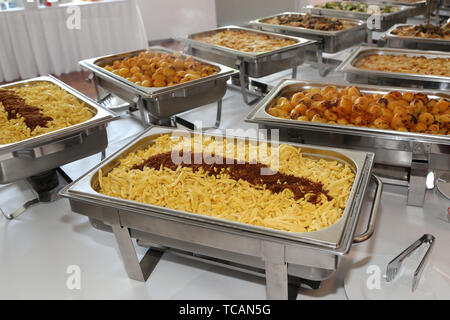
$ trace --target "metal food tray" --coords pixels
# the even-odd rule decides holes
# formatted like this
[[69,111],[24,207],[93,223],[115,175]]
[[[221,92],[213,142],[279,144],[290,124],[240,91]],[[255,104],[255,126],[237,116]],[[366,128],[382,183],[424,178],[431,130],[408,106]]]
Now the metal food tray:
[[[437,135],[377,129],[362,127],[302,121],[278,118],[270,115],[266,110],[276,102],[277,98],[286,94],[309,89],[315,87],[335,86],[339,88],[344,88],[353,84],[343,84],[286,80],[282,80],[255,108],[246,118],[246,122],[257,123],[261,127],[267,129],[280,129],[280,136],[282,140],[321,145],[341,147],[369,151],[375,153],[375,164],[397,168],[393,171],[399,172],[400,167],[410,169],[409,183],[411,192],[411,187],[416,187],[414,177],[420,174],[421,179],[426,177],[427,170],[441,170],[446,171],[450,170],[450,136]],[[356,85],[362,93],[387,93],[391,91],[413,92],[418,90],[394,87],[366,86]],[[432,98],[441,98],[450,99],[450,94],[438,91],[432,91],[420,90]],[[408,200],[411,205],[423,205],[423,195],[413,194]],[[425,188],[425,181],[421,181],[422,185],[416,186]],[[415,171],[417,166],[421,168],[420,172]],[[408,185],[408,181],[397,184]]]
[[[304,51],[312,45],[317,45],[316,41],[261,31],[253,29],[234,26],[226,26],[207,31],[188,35],[186,39],[179,39],[188,45],[190,50],[193,55],[217,62],[239,70],[247,76],[257,78],[263,77],[274,73],[300,65],[304,62]],[[244,31],[256,34],[264,34],[274,38],[290,39],[296,41],[296,43],[282,48],[266,52],[254,53],[245,52],[221,46],[194,40],[197,36],[211,35],[221,31],[225,31],[230,30]]]
[[167,87],[146,87],[140,86],[103,68],[107,64],[115,60],[122,59],[135,56],[142,52],[150,50],[155,52],[172,53],[178,53],[185,57],[189,56],[178,51],[158,46],[152,46],[147,49],[124,53],[100,57],[80,61],[80,65],[94,74],[96,84],[112,92],[124,100],[136,105],[141,112],[141,116],[145,118],[144,110],[148,112],[149,116],[156,119],[163,119],[198,107],[204,105],[221,100],[225,93],[227,88],[226,83],[230,76],[237,73],[235,70],[219,64],[194,57],[198,61],[220,68],[219,73],[191,81]]
[[[342,10],[331,9],[323,8],[319,8],[318,5],[309,5],[305,7],[312,14],[328,16],[340,18],[356,19],[366,21],[373,15],[369,13],[357,12]],[[405,6],[394,6],[392,7],[398,7],[401,9],[397,12],[391,13],[384,13],[380,15],[380,27],[373,30],[374,31],[383,32],[389,29],[393,25],[399,23],[405,23],[407,19],[410,15],[411,7]],[[375,3],[368,3],[371,4],[378,5]]]
[[0,88],[7,89],[24,86],[35,83],[42,82],[47,82],[56,85],[70,94],[74,96],[81,102],[85,103],[86,107],[95,115],[92,118],[82,123],[74,125],[10,144],[0,145],[0,184],[4,184],[30,177],[66,164],[100,152],[106,148],[108,143],[106,130],[107,122],[117,118],[115,114],[105,109],[87,97],[60,81],[52,77],[47,76],[43,76],[0,86]]
[[289,12],[282,13],[251,21],[249,24],[254,27],[258,28],[261,30],[285,34],[320,41],[322,45],[322,50],[327,53],[335,53],[361,43],[365,42],[367,35],[366,23],[364,21],[353,19],[340,19],[355,24],[353,27],[343,30],[337,31],[331,31],[317,30],[300,27],[289,26],[265,23],[265,20],[281,16],[305,16],[305,13]]
[[[371,172],[373,163],[373,154],[369,153],[330,148],[291,144],[296,147],[301,147],[303,153],[309,157],[331,159],[348,164],[355,171],[355,178],[346,208],[341,219],[333,225],[325,229],[307,233],[292,233],[171,209],[103,195],[97,192],[99,168],[105,174],[118,165],[120,159],[130,153],[152,144],[156,138],[163,134],[187,136],[185,131],[154,127],[145,131],[141,135],[62,190],[61,195],[69,199],[73,211],[88,216],[94,227],[114,232],[129,276],[135,280],[145,281],[148,276],[139,263],[131,239],[133,237],[153,245],[192,252],[196,255],[204,255],[218,259],[223,259],[249,266],[265,268],[268,298],[287,298],[287,274],[309,279],[323,280],[331,276],[337,268],[341,257],[349,251],[352,243],[366,240],[373,233],[374,223],[383,185]],[[368,193],[371,177],[375,180],[377,187],[374,195],[369,197],[373,200],[367,231],[355,238],[355,230]],[[249,143],[250,139],[236,138]]]
[[406,24],[396,24],[387,31],[383,37],[383,40],[386,41],[388,47],[394,48],[415,49],[423,50],[442,51],[450,52],[450,40],[438,39],[434,38],[412,37],[408,37],[396,35],[391,32],[400,27],[413,26]]
[[445,58],[450,59],[450,52],[426,51],[405,49],[383,48],[377,48],[361,46],[349,55],[335,71],[345,73],[345,80],[350,82],[367,84],[403,86],[432,89],[445,90],[450,90],[450,77],[432,75],[414,74],[394,72],[388,72],[355,68],[354,64],[362,57],[373,54],[386,55],[396,55],[419,56],[423,56],[427,58]]
[[[408,17],[413,17],[421,15],[424,15],[426,12],[426,2],[425,0],[413,2],[408,2],[384,0],[361,0],[359,1],[365,2],[369,2],[373,4],[375,4],[379,3],[382,5],[394,5],[401,6],[410,7],[409,13]],[[434,7],[436,7],[436,3],[433,3]]]

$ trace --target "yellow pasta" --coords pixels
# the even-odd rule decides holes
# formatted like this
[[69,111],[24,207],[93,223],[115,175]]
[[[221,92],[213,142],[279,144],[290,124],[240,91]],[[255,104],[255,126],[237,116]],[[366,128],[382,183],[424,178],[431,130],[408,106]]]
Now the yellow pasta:
[[[336,161],[320,160],[304,157],[300,149],[287,145],[281,145],[276,149],[265,144],[258,145],[257,151],[268,149],[264,156],[260,156],[256,159],[252,157],[248,146],[228,140],[222,140],[204,136],[200,136],[194,139],[174,139],[167,135],[162,135],[149,147],[129,154],[121,160],[119,165],[106,174],[99,172],[99,181],[98,192],[106,195],[189,212],[242,223],[291,232],[307,232],[319,230],[331,226],[342,217],[354,180],[354,173],[348,165]],[[144,163],[146,159],[177,150],[188,150],[214,150],[214,154],[229,159],[229,155],[233,155],[233,159],[249,162],[256,160],[281,173],[307,179],[322,184],[328,195],[320,194],[317,203],[311,203],[310,193],[302,198],[296,198],[291,190],[286,188],[278,193],[272,192],[266,185],[257,186],[244,179],[235,179],[224,170],[214,175],[209,174],[202,169],[196,170],[190,167],[180,165],[174,169],[161,165],[156,168],[144,167],[140,170],[135,167]]]
[[24,118],[19,115],[18,118],[8,119],[8,115],[0,99],[0,145],[5,144],[12,143],[40,135],[63,128],[87,121],[95,115],[81,102],[74,96],[55,85],[47,82],[39,82],[39,83],[11,89],[15,94],[24,99],[27,104],[40,109],[42,114],[52,118],[45,127],[38,126],[32,130],[25,123]]

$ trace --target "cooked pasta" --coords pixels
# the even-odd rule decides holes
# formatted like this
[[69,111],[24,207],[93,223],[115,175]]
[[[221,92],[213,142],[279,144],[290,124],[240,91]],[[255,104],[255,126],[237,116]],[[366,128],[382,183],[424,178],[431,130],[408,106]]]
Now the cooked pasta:
[[81,102],[74,96],[70,94],[56,85],[46,82],[38,82],[38,83],[5,90],[0,88],[0,145],[11,143],[34,137],[53,131],[87,121],[95,115]]
[[[301,149],[287,145],[280,145],[277,149],[261,143],[252,152],[249,146],[229,140],[222,140],[205,136],[185,139],[176,139],[164,134],[148,147],[129,154],[120,160],[120,164],[107,173],[98,172],[99,178],[98,192],[106,195],[233,221],[248,224],[291,232],[307,232],[319,230],[331,226],[340,219],[344,211],[354,180],[354,173],[348,165],[335,161],[312,159],[303,156]],[[169,159],[163,157],[175,150],[177,155],[180,150],[192,150],[192,154],[202,156],[202,165],[168,164]],[[269,184],[259,184],[254,181],[270,181],[270,174],[265,179],[263,175],[249,177],[256,169],[250,163],[260,168],[265,166],[277,172],[273,181]],[[228,163],[232,157],[233,164],[213,165],[205,165],[207,152]],[[301,181],[304,195],[300,196],[288,185],[294,181]],[[261,153],[257,161],[255,155]]]

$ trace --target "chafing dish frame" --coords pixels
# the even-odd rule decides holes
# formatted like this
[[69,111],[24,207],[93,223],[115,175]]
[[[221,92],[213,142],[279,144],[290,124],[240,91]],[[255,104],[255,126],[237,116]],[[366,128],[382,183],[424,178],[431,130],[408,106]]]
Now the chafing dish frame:
[[[250,25],[261,30],[294,36],[301,37],[318,41],[321,43],[321,50],[326,53],[335,53],[364,42],[367,37],[367,32],[366,23],[361,20],[342,18],[338,18],[354,24],[354,26],[344,30],[334,31],[317,30],[300,27],[289,26],[285,25],[270,24],[263,21],[280,16],[305,16],[305,13],[293,12],[285,12],[254,20],[249,22]],[[325,17],[318,15],[311,15],[314,17]]]
[[[227,87],[225,82],[238,71],[223,65],[196,57],[194,59],[203,63],[217,67],[220,69],[219,73],[187,82],[167,87],[150,87],[150,88],[139,86],[134,83],[107,70],[101,67],[108,63],[118,59],[135,56],[142,52],[149,51],[162,52],[171,54],[175,53],[180,54],[184,57],[189,56],[174,50],[158,46],[152,46],[146,49],[88,59],[78,62],[82,67],[90,71],[97,91],[99,86],[113,93],[130,104],[130,111],[139,110],[142,124],[147,127],[154,122],[167,124],[168,119],[175,115],[210,103],[217,102],[217,115],[215,128],[220,125],[222,99],[225,94]],[[101,100],[99,93],[97,99]]]
[[49,170],[103,151],[107,146],[108,142],[106,128],[108,122],[118,118],[115,114],[99,105],[89,98],[53,77],[47,76],[43,76],[0,86],[5,89],[24,86],[30,84],[43,82],[47,82],[55,85],[72,95],[85,104],[94,115],[91,119],[79,124],[57,130],[24,140],[8,144],[0,145],[0,184],[5,184],[23,179]]
[[391,48],[399,48],[420,50],[443,51],[450,51],[450,39],[448,40],[432,38],[414,37],[408,37],[396,35],[392,33],[395,29],[408,26],[414,26],[409,24],[396,24],[389,29],[382,37],[382,41],[385,41],[387,46]]
[[[265,268],[267,299],[287,299],[288,274],[314,280],[323,280],[331,276],[338,267],[341,256],[349,252],[352,243],[366,241],[373,232],[383,184],[376,176],[371,175],[374,154],[369,153],[310,146],[292,145],[304,148],[319,157],[334,155],[342,157],[340,161],[350,162],[355,171],[355,179],[346,209],[341,220],[329,228],[310,233],[289,233],[273,229],[259,227],[145,204],[103,195],[95,191],[96,176],[100,168],[113,169],[120,157],[143,147],[162,134],[171,134],[182,131],[165,128],[154,127],[145,131],[133,141],[119,150],[60,192],[61,196],[68,198],[74,212],[88,216],[93,226],[101,230],[112,231],[115,236],[129,277],[139,281],[145,281],[155,265],[155,260],[149,268],[144,266],[146,259],[158,259],[158,254],[151,254],[155,251],[151,248],[140,263],[131,238],[155,245],[183,250],[210,257],[229,260],[249,266]],[[356,227],[371,177],[377,182],[367,229],[363,234],[355,236]],[[335,244],[327,242],[331,239],[341,239]]]
[[[332,17],[354,19],[362,20],[366,21],[374,15],[370,13],[357,12],[344,10],[340,10],[324,8],[319,8],[318,5],[307,5],[306,8],[311,14],[327,16]],[[406,23],[407,18],[410,16],[410,12],[412,8],[407,6],[401,5],[403,6],[392,5],[392,7],[400,8],[400,10],[396,12],[390,13],[384,13],[380,15],[380,28],[371,30],[374,31],[383,32],[390,28],[393,25],[399,23]],[[367,3],[370,5],[380,5],[380,3]]]
[[445,58],[450,59],[450,53],[438,51],[426,51],[405,49],[383,48],[379,48],[360,46],[349,55],[336,69],[336,71],[345,73],[345,80],[352,83],[356,83],[382,85],[390,85],[397,86],[401,80],[401,85],[420,89],[422,88],[427,89],[450,90],[450,77],[433,75],[413,74],[394,72],[388,72],[356,68],[354,65],[359,59],[370,54],[391,55],[423,56],[429,58]]
[[[289,92],[301,91],[314,87],[336,86],[338,88],[344,88],[353,84],[322,82],[315,82],[288,80],[282,80],[272,90],[248,115],[245,121],[258,124],[260,128],[269,129],[280,129],[280,139],[288,141],[294,141],[311,144],[341,147],[370,151],[375,154],[375,163],[395,168],[406,168],[410,169],[409,181],[405,182],[395,181],[391,179],[383,179],[384,182],[409,186],[408,195],[408,205],[417,206],[423,206],[426,189],[426,176],[430,170],[441,170],[446,171],[450,170],[450,136],[436,135],[367,128],[354,126],[349,126],[278,118],[270,115],[266,111],[275,101],[279,97]],[[417,92],[410,88],[372,86],[368,85],[357,85],[361,92],[378,93],[386,93],[390,91]],[[431,97],[450,99],[450,94],[438,91],[420,90]]]
[[[186,51],[195,56],[214,61],[239,70],[239,77],[240,89],[245,103],[249,105],[255,101],[249,101],[246,86],[248,82],[248,77],[257,78],[263,77],[286,69],[293,68],[292,77],[296,77],[297,66],[303,64],[305,59],[305,51],[310,48],[319,46],[317,41],[284,35],[254,29],[235,26],[225,26],[206,31],[190,34],[185,38],[178,39],[186,44]],[[256,34],[264,34],[274,38],[290,39],[297,42],[295,44],[267,52],[254,53],[250,53],[237,50],[218,45],[215,45],[192,39],[197,36],[213,34],[224,30],[238,30]]]

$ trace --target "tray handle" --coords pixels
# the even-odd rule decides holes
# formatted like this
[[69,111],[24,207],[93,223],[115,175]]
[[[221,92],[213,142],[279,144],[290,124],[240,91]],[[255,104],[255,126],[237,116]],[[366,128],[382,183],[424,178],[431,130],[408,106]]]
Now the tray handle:
[[86,135],[82,132],[72,136],[47,144],[37,147],[29,149],[20,150],[13,152],[14,157],[19,158],[24,158],[35,159],[50,155],[61,151],[68,147],[76,146],[83,143],[85,136]]
[[383,191],[383,185],[381,181],[376,175],[372,174],[371,175],[371,179],[372,179],[376,182],[377,186],[377,187],[374,199],[366,231],[354,237],[353,242],[354,243],[360,243],[365,241],[371,237],[374,231],[376,219],[377,217],[379,204],[381,199],[382,189]]

